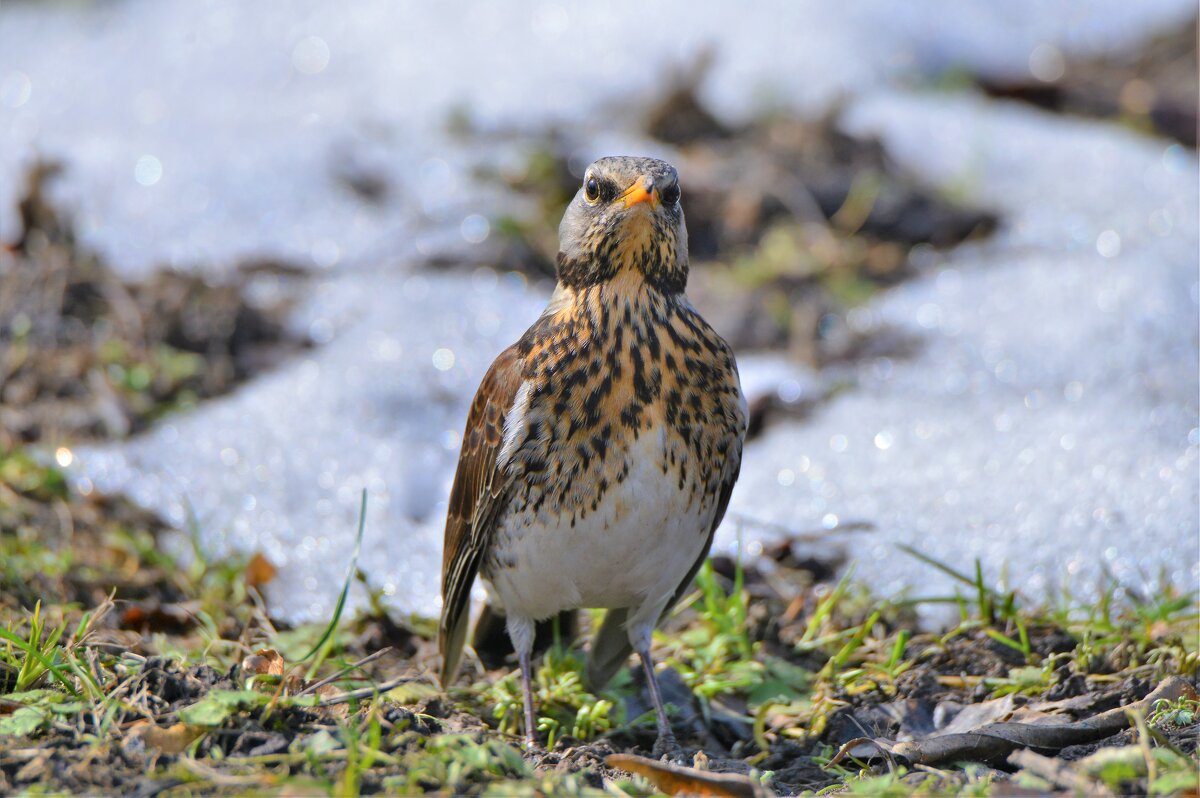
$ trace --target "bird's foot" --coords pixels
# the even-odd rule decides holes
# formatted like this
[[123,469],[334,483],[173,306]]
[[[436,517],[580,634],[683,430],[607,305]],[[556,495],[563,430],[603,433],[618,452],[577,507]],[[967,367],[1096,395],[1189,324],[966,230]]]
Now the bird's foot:
[[652,750],[652,758],[662,761],[665,757],[668,761],[680,764],[689,764],[685,753],[671,732],[659,733]]
[[522,757],[529,766],[539,772],[548,766],[553,767],[558,761],[560,757],[542,745],[535,739],[526,737],[522,749]]

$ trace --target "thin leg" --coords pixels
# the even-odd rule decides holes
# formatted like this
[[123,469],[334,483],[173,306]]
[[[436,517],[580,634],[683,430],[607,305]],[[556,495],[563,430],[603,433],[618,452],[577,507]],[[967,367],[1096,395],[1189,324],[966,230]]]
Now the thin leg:
[[520,664],[524,706],[526,739],[528,748],[532,750],[537,748],[535,719],[534,715],[531,656],[534,639],[534,621],[511,613],[507,616],[507,628]]
[[532,750],[537,748],[536,729],[534,713],[531,660],[531,655],[529,651],[524,651],[519,655],[524,703],[526,738],[527,747]]
[[655,757],[660,757],[665,754],[674,755],[679,748],[670,725],[651,657],[648,649],[643,649],[638,652],[651,694],[652,700],[655,706],[658,735],[653,751]]

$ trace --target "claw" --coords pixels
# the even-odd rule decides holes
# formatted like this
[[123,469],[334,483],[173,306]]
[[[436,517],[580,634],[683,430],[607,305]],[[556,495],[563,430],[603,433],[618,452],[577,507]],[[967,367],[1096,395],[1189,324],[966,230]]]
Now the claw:
[[666,735],[660,734],[656,739],[652,752],[652,758],[662,760],[679,764],[690,765],[684,751],[671,732]]

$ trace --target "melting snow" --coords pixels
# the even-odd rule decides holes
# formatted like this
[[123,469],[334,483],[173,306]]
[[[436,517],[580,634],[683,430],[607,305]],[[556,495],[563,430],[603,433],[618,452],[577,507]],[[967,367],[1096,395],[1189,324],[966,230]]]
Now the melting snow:
[[[1134,583],[1198,580],[1197,162],[1181,148],[1094,122],[1074,121],[968,96],[904,94],[895,81],[958,63],[1004,74],[1028,74],[1059,53],[1117,47],[1195,12],[1182,1],[970,4],[773,2],[728,24],[726,4],[442,5],[271,3],[176,3],[132,0],[95,7],[20,5],[0,9],[0,238],[14,234],[18,175],[38,152],[68,160],[61,196],[80,210],[84,237],[129,274],[159,266],[222,269],[242,256],[266,254],[310,262],[323,273],[294,322],[328,344],[241,389],[124,443],[78,452],[76,479],[128,494],[183,525],[192,511],[208,545],[262,551],[282,568],[270,598],[297,619],[328,611],[341,583],[362,487],[371,495],[363,569],[399,609],[436,612],[442,516],[467,402],[490,359],[537,315],[546,297],[514,275],[414,275],[408,266],[418,252],[479,239],[490,200],[464,176],[471,154],[441,131],[448,112],[466,106],[479,121],[536,124],[554,118],[612,137],[596,115],[610,99],[653,89],[664,68],[708,43],[720,44],[708,97],[734,118],[772,104],[811,109],[848,94],[850,127],[879,134],[897,158],[937,186],[1002,210],[1007,225],[993,239],[945,255],[934,274],[894,290],[854,315],[858,325],[892,324],[921,337],[923,349],[914,359],[863,363],[856,390],[841,394],[805,423],[781,423],[749,446],[721,546],[770,537],[774,525],[803,530],[867,520],[875,529],[846,539],[863,575],[883,590],[945,591],[945,580],[895,551],[905,541],[961,567],[977,556],[1030,592],[1065,583],[1084,591],[1105,570]],[[771,358],[741,358],[749,390],[794,392],[821,379]],[[339,185],[339,175],[362,170],[380,172],[395,189],[380,207],[364,204]]]

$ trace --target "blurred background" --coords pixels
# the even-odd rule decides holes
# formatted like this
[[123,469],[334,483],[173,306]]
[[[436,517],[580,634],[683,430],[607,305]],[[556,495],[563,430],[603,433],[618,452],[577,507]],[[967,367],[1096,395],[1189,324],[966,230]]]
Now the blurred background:
[[[210,551],[255,554],[273,613],[295,621],[319,617],[336,601],[364,488],[370,499],[357,602],[370,590],[399,611],[437,613],[442,523],[468,402],[489,362],[536,318],[552,289],[557,223],[588,162],[605,154],[654,154],[679,167],[692,249],[691,297],[736,350],[753,417],[742,474],[717,546],[804,565],[820,580],[849,568],[881,593],[944,594],[950,579],[906,553],[906,546],[966,572],[973,563],[1034,599],[1117,583],[1134,592],[1200,581],[1198,341],[1197,27],[1195,2],[842,3],[764,2],[736,14],[724,3],[450,3],[4,2],[0,9],[0,531],[51,548],[120,516],[161,528],[167,548],[189,535]],[[31,463],[56,465],[73,486],[72,498],[40,503]]]

